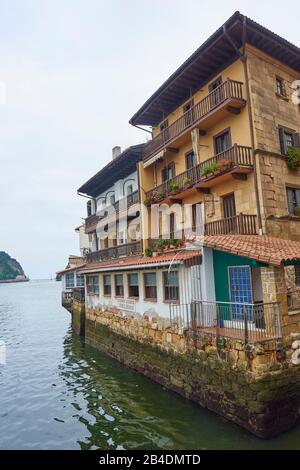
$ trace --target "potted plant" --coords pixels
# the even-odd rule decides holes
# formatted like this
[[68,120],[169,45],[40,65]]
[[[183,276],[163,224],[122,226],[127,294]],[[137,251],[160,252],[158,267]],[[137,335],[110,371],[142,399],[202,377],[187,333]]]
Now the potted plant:
[[157,193],[156,191],[153,195],[153,202],[158,202],[163,199],[164,195],[163,193],[157,191]]
[[173,249],[177,247],[178,243],[178,240],[174,238],[172,238],[169,240],[169,244],[170,248],[174,248]]
[[153,256],[153,252],[152,248],[148,247],[145,249],[145,256],[147,257],[151,257]]
[[161,239],[156,243],[156,247],[159,251],[163,251],[168,245],[168,244],[167,240]]
[[220,169],[220,166],[218,162],[212,162],[205,164],[202,168],[200,172],[200,176],[203,177],[210,177],[217,173],[219,173]]
[[220,170],[220,166],[218,162],[215,161],[210,164],[211,173],[212,172],[214,174],[218,174]]
[[219,166],[221,170],[225,170],[231,167],[232,166],[232,162],[230,160],[226,160],[224,159],[219,162]]
[[179,184],[175,182],[171,182],[170,184],[169,182],[168,188],[168,192],[174,195],[179,191]]
[[184,188],[185,187],[189,187],[191,185],[192,181],[190,178],[186,177],[185,177],[183,181]]
[[286,160],[288,168],[292,170],[295,170],[299,168],[300,166],[300,147],[289,147],[287,150],[286,156]]

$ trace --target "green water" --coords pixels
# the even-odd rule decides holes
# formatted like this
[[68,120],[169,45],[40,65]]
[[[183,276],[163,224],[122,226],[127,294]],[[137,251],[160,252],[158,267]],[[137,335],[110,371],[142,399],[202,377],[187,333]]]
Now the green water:
[[6,363],[0,366],[0,449],[202,449],[300,449],[300,426],[277,438],[269,441],[259,440],[238,427],[166,390],[85,345],[70,329],[70,314],[60,306],[60,283],[50,282],[31,282],[22,284],[0,285],[0,339],[6,342]]

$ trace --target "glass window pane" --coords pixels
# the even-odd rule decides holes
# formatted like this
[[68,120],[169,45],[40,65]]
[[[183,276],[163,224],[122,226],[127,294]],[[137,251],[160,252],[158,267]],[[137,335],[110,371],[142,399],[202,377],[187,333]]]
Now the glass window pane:
[[136,274],[129,274],[129,284],[132,285],[138,285],[138,275]]
[[145,285],[150,286],[156,286],[156,273],[146,273],[145,276]]

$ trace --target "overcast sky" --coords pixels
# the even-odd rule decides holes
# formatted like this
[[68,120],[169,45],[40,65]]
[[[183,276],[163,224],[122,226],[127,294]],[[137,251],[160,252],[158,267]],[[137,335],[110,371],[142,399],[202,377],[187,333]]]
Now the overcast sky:
[[78,254],[78,238],[74,229],[85,215],[85,200],[76,195],[77,188],[111,159],[111,148],[116,145],[124,147],[145,141],[145,134],[129,125],[128,120],[158,86],[210,35],[237,9],[299,46],[299,10],[297,1],[254,1],[146,0],[0,0],[0,101],[2,82],[6,87],[6,104],[0,104],[0,213],[1,220],[0,248],[19,260],[30,278],[48,278],[65,265],[68,254]]

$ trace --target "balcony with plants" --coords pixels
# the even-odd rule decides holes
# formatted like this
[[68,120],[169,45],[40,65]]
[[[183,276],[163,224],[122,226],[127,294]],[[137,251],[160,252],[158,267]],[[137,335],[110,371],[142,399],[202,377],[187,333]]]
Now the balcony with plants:
[[228,149],[168,180],[156,187],[145,193],[144,205],[149,206],[152,204],[156,204],[168,199],[183,199],[191,190],[195,190],[199,188],[209,188],[218,183],[217,179],[227,174],[238,175],[246,175],[253,170],[253,162],[251,148],[235,144],[234,146]]

